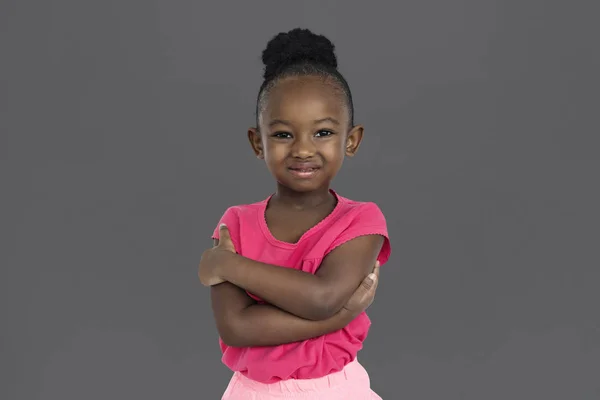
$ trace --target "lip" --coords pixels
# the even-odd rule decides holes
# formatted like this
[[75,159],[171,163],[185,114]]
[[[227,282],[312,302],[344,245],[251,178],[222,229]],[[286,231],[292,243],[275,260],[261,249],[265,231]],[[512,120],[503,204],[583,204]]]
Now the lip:
[[290,164],[287,169],[298,170],[315,169],[319,169],[320,167],[321,166],[317,163],[311,162],[297,162]]
[[319,171],[321,167],[315,163],[295,163],[288,166],[288,171],[293,175],[299,178],[308,179],[314,177]]

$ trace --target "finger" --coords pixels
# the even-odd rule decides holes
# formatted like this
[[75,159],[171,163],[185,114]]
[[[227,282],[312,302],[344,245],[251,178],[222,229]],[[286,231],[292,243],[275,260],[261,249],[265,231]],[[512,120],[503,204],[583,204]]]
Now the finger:
[[219,228],[219,244],[220,244],[226,241],[231,241],[231,240],[228,228],[227,228],[226,224],[221,224]]
[[358,290],[363,289],[368,292],[369,291],[374,287],[372,286],[376,286],[378,281],[378,277],[376,273],[372,273],[363,279],[363,280]]
[[372,272],[377,274],[378,276],[379,272],[380,264],[379,260],[376,260],[376,261],[373,268]]
[[373,302],[379,281],[374,274],[370,274],[363,282],[358,289],[360,298],[360,302],[365,310],[372,302]]
[[375,292],[378,286],[380,280],[379,277],[378,273],[375,273],[374,276],[373,282],[370,287],[369,290],[370,294]]
[[373,270],[373,274],[375,274],[377,278],[379,278],[380,272],[380,263],[381,262],[377,261]]

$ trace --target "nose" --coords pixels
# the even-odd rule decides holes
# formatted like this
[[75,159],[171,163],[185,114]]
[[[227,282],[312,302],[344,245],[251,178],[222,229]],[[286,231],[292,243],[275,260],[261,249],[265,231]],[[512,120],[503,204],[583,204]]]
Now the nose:
[[316,152],[316,147],[310,135],[298,135],[294,141],[292,148],[291,155],[296,158],[304,159],[313,157]]

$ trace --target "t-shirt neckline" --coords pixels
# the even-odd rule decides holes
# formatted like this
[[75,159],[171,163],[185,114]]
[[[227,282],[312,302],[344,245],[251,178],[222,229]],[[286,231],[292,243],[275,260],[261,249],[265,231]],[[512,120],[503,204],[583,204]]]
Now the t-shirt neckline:
[[257,215],[259,220],[259,224],[266,239],[273,245],[283,248],[294,249],[315,232],[318,231],[321,226],[325,224],[335,216],[341,208],[344,199],[336,193],[333,189],[329,189],[329,192],[335,196],[337,202],[333,210],[324,218],[302,235],[296,243],[285,242],[275,238],[268,227],[266,220],[266,209],[270,200],[275,195],[272,194],[266,199],[261,202]]

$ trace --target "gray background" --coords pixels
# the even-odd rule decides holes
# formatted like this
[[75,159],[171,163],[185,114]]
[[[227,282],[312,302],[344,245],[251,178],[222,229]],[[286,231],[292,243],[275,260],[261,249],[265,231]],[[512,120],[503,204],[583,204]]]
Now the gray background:
[[196,278],[198,261],[222,212],[230,205],[262,200],[275,188],[266,168],[252,154],[245,135],[253,120],[254,100],[261,81],[260,53],[272,35],[300,25],[328,35],[337,46],[340,64],[354,91],[357,120],[367,128],[361,153],[346,164],[334,186],[344,197],[376,201],[387,215],[394,251],[370,314],[375,323],[360,358],[370,372],[374,389],[386,399],[596,399],[600,397],[599,237],[598,188],[599,28],[593,2],[519,1],[286,2],[118,1],[5,1],[0,2],[1,308],[0,399],[218,399],[231,375],[222,364],[207,294]]

